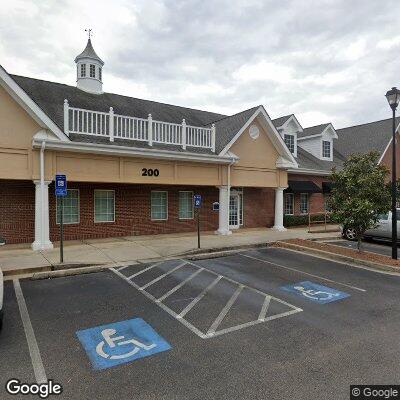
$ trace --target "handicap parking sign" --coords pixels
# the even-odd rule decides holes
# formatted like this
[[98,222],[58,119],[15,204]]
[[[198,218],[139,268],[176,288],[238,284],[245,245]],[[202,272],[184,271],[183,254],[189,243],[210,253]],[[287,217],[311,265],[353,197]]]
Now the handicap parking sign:
[[282,290],[293,293],[299,296],[320,304],[324,304],[340,300],[351,296],[346,293],[321,285],[308,281],[304,281],[294,284],[281,287]]
[[95,370],[101,370],[129,362],[172,349],[170,344],[154,331],[153,328],[140,318],[133,319],[82,330],[76,332],[78,338],[86,352]]

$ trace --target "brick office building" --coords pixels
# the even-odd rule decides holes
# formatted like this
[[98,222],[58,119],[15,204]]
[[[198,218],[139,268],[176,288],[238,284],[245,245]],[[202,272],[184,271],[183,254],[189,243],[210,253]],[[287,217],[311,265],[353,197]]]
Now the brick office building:
[[[229,116],[102,92],[103,62],[95,52],[89,39],[85,50],[76,58],[77,86],[72,86],[9,74],[0,66],[0,235],[9,243],[31,243],[34,249],[52,248],[52,242],[58,240],[60,208],[54,195],[54,177],[56,173],[67,174],[68,195],[64,202],[65,239],[78,239],[194,231],[196,226],[193,205],[193,194],[202,194],[204,201],[201,217],[203,229],[226,235],[241,227],[262,227],[283,230],[283,212],[297,214],[322,210],[331,167],[340,166],[345,158],[334,148],[340,137],[331,124],[303,129],[293,115],[272,120],[261,105]],[[212,210],[218,201],[220,210]]]

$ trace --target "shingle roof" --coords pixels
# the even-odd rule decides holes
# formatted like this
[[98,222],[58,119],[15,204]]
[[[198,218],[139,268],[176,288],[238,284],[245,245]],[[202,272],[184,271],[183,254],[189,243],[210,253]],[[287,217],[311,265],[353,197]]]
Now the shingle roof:
[[276,128],[277,128],[283,125],[289,118],[293,116],[293,114],[289,114],[291,115],[282,116],[272,120],[272,122]]
[[317,135],[322,133],[330,123],[324,123],[326,124],[322,124],[306,128],[303,129],[303,132],[298,133],[298,137],[300,138],[308,136],[312,136]]
[[91,42],[91,39],[89,38],[86,46],[82,53],[81,53],[75,58],[75,62],[82,58],[90,58],[98,60],[103,66],[105,64],[97,54],[94,49]]
[[[377,121],[336,130],[339,139],[335,141],[335,146],[341,154],[347,157],[355,153],[363,154],[373,150],[382,154],[390,140],[392,135],[392,119],[384,119],[386,120]],[[400,117],[397,116],[396,125],[400,124]]]
[[300,169],[311,169],[330,172],[334,166],[340,169],[345,161],[345,157],[339,152],[334,148],[333,151],[333,161],[320,160],[299,146],[297,148],[297,156],[296,160],[298,163]]

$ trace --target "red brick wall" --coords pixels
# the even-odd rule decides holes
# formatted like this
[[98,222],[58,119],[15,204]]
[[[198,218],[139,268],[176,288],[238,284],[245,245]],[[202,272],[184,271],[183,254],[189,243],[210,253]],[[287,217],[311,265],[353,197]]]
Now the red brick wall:
[[0,237],[6,240],[6,243],[31,243],[34,239],[35,200],[35,187],[32,181],[12,181],[0,180]]
[[[309,193],[309,199],[310,213],[317,213],[325,211],[325,204],[324,197],[323,193]],[[320,176],[302,175],[288,174],[288,180],[299,181],[311,181],[313,182],[322,189],[322,182],[330,181],[328,177]],[[300,193],[296,193],[294,200],[294,215],[300,215]]]
[[[65,240],[72,240],[124,236],[184,232],[192,232],[197,229],[196,220],[179,220],[178,216],[179,208],[179,190],[190,190],[203,196],[203,205],[201,215],[201,226],[202,230],[212,231],[218,229],[218,212],[212,211],[212,203],[218,200],[219,192],[217,187],[188,187],[144,185],[102,184],[71,183],[67,186],[71,189],[79,189],[80,197],[80,224],[65,224]],[[0,181],[0,237],[6,239],[7,243],[31,243],[34,239],[35,197],[35,190],[33,182],[19,181]],[[252,228],[257,227],[271,227],[274,222],[274,202],[275,195],[273,189],[244,188],[244,227]],[[110,189],[115,190],[115,223],[94,223],[94,189]],[[168,190],[168,221],[151,221],[150,210],[150,202],[151,190]],[[56,223],[56,200],[54,194],[54,183],[49,188],[50,241],[59,241],[59,227]]]

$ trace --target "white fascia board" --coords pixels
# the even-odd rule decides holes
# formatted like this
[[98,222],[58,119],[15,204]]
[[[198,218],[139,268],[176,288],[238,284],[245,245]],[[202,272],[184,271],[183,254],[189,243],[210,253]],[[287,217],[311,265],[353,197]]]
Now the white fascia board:
[[[378,162],[378,165],[381,164],[382,161],[392,142],[393,138],[391,136],[391,138],[385,148],[385,149],[382,154]],[[399,123],[396,129],[396,133],[399,135],[400,135],[399,133],[400,123]]]
[[[283,140],[281,136],[278,132],[264,108],[265,107],[260,106],[247,121],[243,126],[232,139],[219,154],[220,156],[224,156],[241,135],[247,129],[257,116],[261,115],[263,118],[261,119],[267,126],[271,128],[273,135],[269,137],[274,145],[278,152],[282,157],[287,159],[287,165],[295,168],[297,167],[297,163],[295,159],[288,149]],[[268,128],[266,131],[268,132]]]
[[334,139],[338,139],[338,135],[337,135],[336,131],[331,123],[329,123],[329,124],[324,130],[321,135],[323,136],[325,133],[326,132],[331,129],[333,133],[332,132],[332,136]]
[[280,127],[277,127],[277,129],[279,128],[284,130],[285,129],[286,129],[289,124],[293,121],[297,127],[297,132],[303,132],[303,129],[301,125],[294,114],[293,114],[285,121],[284,125],[283,123]]
[[299,168],[297,169],[288,169],[288,171],[286,172],[290,173],[302,175],[310,175],[327,176],[332,174],[332,172],[331,171],[319,170],[305,169]]
[[298,137],[298,139],[296,140],[301,141],[315,138],[322,137],[322,132],[321,134],[313,135],[306,136],[302,137]]
[[178,152],[163,150],[146,149],[123,146],[102,144],[75,142],[70,141],[64,142],[39,138],[37,139],[33,139],[33,147],[37,148],[41,147],[42,142],[46,141],[46,149],[91,154],[95,154],[115,156],[149,158],[173,160],[178,161],[189,161],[205,163],[228,164],[237,161],[237,157],[221,156],[215,156],[204,154],[199,154]]
[[62,141],[69,141],[69,138],[60,129],[41,109],[27,94],[11,77],[0,64],[0,84],[21,107],[43,128],[49,129],[52,132]]

